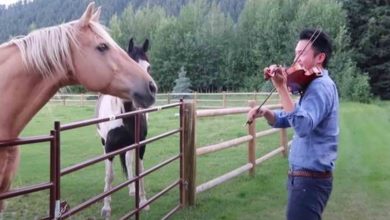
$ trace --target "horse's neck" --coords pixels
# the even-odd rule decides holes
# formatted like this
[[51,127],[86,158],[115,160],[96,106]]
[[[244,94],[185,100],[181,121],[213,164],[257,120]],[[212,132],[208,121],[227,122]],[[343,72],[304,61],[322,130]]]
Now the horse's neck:
[[25,126],[31,119],[45,104],[56,92],[60,86],[60,80],[55,78],[55,76],[49,79],[43,79],[41,75],[36,73],[28,72],[25,70],[19,50],[15,47],[10,46],[5,48],[0,48],[0,140],[12,139],[17,137]]
[[[135,121],[135,115],[129,117],[123,118],[123,122],[125,126],[126,127],[130,130],[132,131],[134,129]],[[129,112],[137,110],[134,106],[134,104],[130,101],[124,101],[123,104],[124,104],[124,108],[125,112]]]

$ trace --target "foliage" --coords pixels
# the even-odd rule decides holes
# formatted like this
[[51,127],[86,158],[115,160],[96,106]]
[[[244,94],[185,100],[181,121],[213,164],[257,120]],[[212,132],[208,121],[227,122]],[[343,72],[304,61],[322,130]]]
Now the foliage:
[[200,91],[214,91],[221,90],[224,84],[222,80],[225,75],[223,71],[227,71],[223,66],[228,61],[223,58],[230,52],[229,44],[232,40],[232,35],[233,23],[231,19],[223,14],[217,4],[209,4],[204,0],[196,0],[183,7],[180,13],[179,17],[169,19],[159,27],[153,39],[154,45],[151,51],[153,68],[155,72],[154,76],[158,83],[161,91],[170,91],[175,75],[172,74],[182,66],[185,66],[192,83],[193,87]]
[[72,93],[77,94],[86,93],[87,91],[83,86],[79,85],[73,85],[71,86],[67,86],[65,89],[61,89],[61,92],[64,93]]
[[[79,18],[85,9],[87,5],[91,0],[85,1],[63,0],[36,0],[32,1],[21,1],[11,5],[7,8],[1,5],[0,10],[0,42],[5,41],[14,36],[25,35],[33,28],[38,28],[50,26],[69,21]],[[128,0],[117,0],[113,1],[109,0],[95,0],[96,3],[104,8],[102,12],[101,19],[105,25],[114,12],[121,13],[123,9],[128,4]]]
[[390,27],[390,3],[386,1],[348,0],[344,0],[343,5],[347,12],[348,18],[348,26],[352,39],[351,46],[355,52],[354,56],[359,67],[363,71],[368,73],[373,94],[377,95],[383,99],[390,99]]
[[[356,62],[352,59],[353,51],[349,50],[350,39],[346,29],[346,14],[342,9],[341,4],[338,4],[331,0],[324,1],[318,0],[309,0],[298,9],[301,12],[302,16],[295,21],[297,21],[296,25],[299,29],[305,26],[322,27],[324,31],[328,32],[333,39],[333,54],[329,64],[331,75],[335,80],[341,96],[346,99],[359,101],[368,102],[371,96],[369,92],[370,88],[367,82],[367,77],[362,74],[360,70],[356,66]],[[317,7],[320,3],[322,7]],[[359,84],[359,88],[355,86]]]
[[[34,24],[38,28],[45,27],[72,20],[77,19],[91,0],[76,1],[74,0],[22,0],[7,7],[0,4],[0,42],[3,42],[14,36],[25,35],[31,30],[30,26]],[[108,24],[108,23],[113,15],[120,15],[125,8],[130,4],[136,10],[146,7],[150,7],[159,6],[165,10],[170,15],[178,15],[182,6],[191,1],[192,0],[107,0],[95,0],[96,4],[103,7],[101,19],[104,24]],[[221,4],[225,13],[228,13],[237,18],[246,0],[207,0],[210,2],[217,2]]]
[[124,48],[127,48],[128,42],[130,38],[134,38],[137,43],[143,42],[146,38],[150,39],[157,28],[166,18],[166,14],[164,10],[159,6],[145,7],[135,11],[131,4],[122,12],[121,16],[115,15],[111,18],[110,23],[111,34],[114,39],[118,42],[118,44]]
[[[298,34],[305,27],[319,27],[330,35],[333,40],[334,52],[329,64],[329,69],[343,99],[368,102],[371,97],[370,84],[372,88],[372,93],[383,98],[390,98],[389,45],[389,5],[377,0],[370,4],[363,0],[244,0],[182,0],[178,1],[168,0],[132,0],[128,1],[120,0],[112,2],[107,0],[100,0],[96,2],[104,7],[102,21],[110,26],[112,37],[125,49],[130,37],[135,38],[136,43],[141,43],[146,37],[151,40],[150,60],[153,68],[153,76],[159,86],[159,91],[164,92],[172,91],[176,77],[176,72],[181,66],[185,67],[193,89],[202,92],[239,91],[258,91],[269,87],[263,80],[262,69],[272,63],[288,65],[292,62]],[[1,30],[0,39],[5,39],[16,34],[24,34],[25,31],[77,18],[81,13],[88,1],[52,0],[48,4],[46,0],[36,0],[29,3],[18,3],[7,9],[0,7],[0,26]],[[38,10],[44,12],[37,14],[31,13]],[[18,26],[11,25],[20,21]]]
[[296,34],[292,35],[287,31],[290,29],[288,21],[291,22],[295,16],[295,8],[299,5],[290,1],[274,1],[268,0],[264,1],[254,0],[248,0],[240,16],[237,29],[237,50],[235,59],[240,64],[235,66],[233,72],[237,73],[244,78],[245,85],[249,86],[249,90],[259,90],[264,82],[262,75],[263,68],[273,63],[282,64],[287,64],[291,62],[293,49],[295,42],[290,42],[291,37],[296,38]]

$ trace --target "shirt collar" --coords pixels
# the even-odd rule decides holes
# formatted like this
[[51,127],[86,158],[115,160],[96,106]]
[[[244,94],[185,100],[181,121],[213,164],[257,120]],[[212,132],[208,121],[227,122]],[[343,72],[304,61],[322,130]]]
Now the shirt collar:
[[327,69],[322,69],[321,74],[325,76],[329,76],[329,73]]

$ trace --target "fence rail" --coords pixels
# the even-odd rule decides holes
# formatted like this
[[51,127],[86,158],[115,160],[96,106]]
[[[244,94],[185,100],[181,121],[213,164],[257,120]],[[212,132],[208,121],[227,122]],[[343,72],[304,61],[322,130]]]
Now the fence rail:
[[[192,100],[197,104],[197,108],[209,109],[222,108],[232,107],[237,106],[245,106],[248,100],[253,100],[257,101],[262,100],[270,93],[266,92],[242,92],[238,93],[228,92],[223,92],[221,93],[158,93],[156,99],[156,105],[162,105],[174,103],[179,102],[181,98]],[[95,105],[98,98],[98,94],[56,94],[49,102],[52,103],[66,105],[78,105],[82,106],[89,105]],[[268,102],[269,103],[275,104],[279,102],[279,97],[277,93],[274,93]]]

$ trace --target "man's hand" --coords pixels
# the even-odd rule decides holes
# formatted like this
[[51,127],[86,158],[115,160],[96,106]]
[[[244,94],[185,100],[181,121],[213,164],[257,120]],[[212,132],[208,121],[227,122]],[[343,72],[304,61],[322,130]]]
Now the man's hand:
[[275,87],[275,88],[279,89],[287,86],[287,74],[285,68],[281,67],[277,65],[274,64],[270,66],[265,68],[264,71],[264,77],[266,80],[271,79],[273,84]]
[[263,117],[265,117],[269,124],[274,124],[274,116],[272,111],[267,108],[263,107],[259,109],[258,110],[258,106],[254,108],[253,108],[249,111],[247,115],[247,119],[249,122],[253,122],[256,118]]

